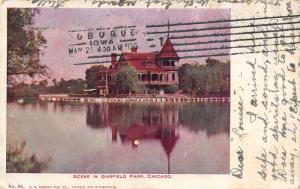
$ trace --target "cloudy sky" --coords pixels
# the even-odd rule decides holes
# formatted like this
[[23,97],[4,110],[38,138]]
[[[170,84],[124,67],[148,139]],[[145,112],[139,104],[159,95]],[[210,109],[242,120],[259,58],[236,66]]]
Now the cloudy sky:
[[[121,51],[112,49],[108,52],[103,52],[105,47],[113,48],[113,45],[120,45],[120,40],[125,39],[125,40],[134,38],[139,51],[148,52],[158,51],[161,49],[159,37],[166,37],[168,33],[150,34],[146,32],[164,31],[168,31],[167,26],[146,28],[146,25],[169,24],[169,37],[204,35],[215,33],[225,33],[231,32],[227,29],[217,30],[206,30],[204,28],[225,26],[229,26],[228,22],[217,23],[178,25],[171,25],[178,23],[191,23],[225,19],[230,19],[230,9],[173,9],[169,10],[159,9],[50,9],[44,8],[36,18],[36,27],[44,28],[43,34],[47,40],[47,47],[41,63],[47,65],[50,69],[51,77],[59,79],[63,77],[64,79],[77,78],[84,78],[86,69],[93,64],[79,65],[73,65],[77,63],[104,62],[110,58],[95,58],[91,59],[86,57],[108,55],[113,52],[120,53]],[[182,51],[178,53],[180,57],[224,53],[229,51],[221,50],[198,51],[194,49],[217,47],[230,44],[211,43],[213,44],[205,44],[182,46],[175,46],[175,50]],[[204,42],[208,41],[230,39],[230,36],[212,37],[192,37],[171,39],[172,43],[179,43]],[[112,40],[110,45],[94,46],[92,54],[86,54],[85,49],[89,45],[77,46],[71,46],[69,45],[93,41],[102,39]],[[184,58],[180,60],[181,63],[197,61],[203,63],[206,58]],[[69,48],[82,48],[82,52],[75,54],[69,54]],[[124,26],[127,33],[124,38],[119,37],[121,28],[118,26]],[[108,35],[113,29],[118,35],[115,39]],[[126,26],[134,26],[134,36],[128,35],[132,28],[126,28]],[[98,36],[102,30],[106,34],[103,39]],[[93,33],[93,39],[89,40],[88,35],[89,31]],[[218,57],[218,59],[224,60],[228,60],[229,56]],[[123,51],[129,51],[125,48],[127,42],[123,42]],[[191,31],[184,32],[184,30],[199,29],[205,30]],[[84,36],[80,41],[76,36]],[[182,52],[187,49],[193,50],[189,52]],[[100,47],[100,52],[96,50]],[[174,30],[180,31],[174,33]],[[149,38],[154,39],[148,41]]]

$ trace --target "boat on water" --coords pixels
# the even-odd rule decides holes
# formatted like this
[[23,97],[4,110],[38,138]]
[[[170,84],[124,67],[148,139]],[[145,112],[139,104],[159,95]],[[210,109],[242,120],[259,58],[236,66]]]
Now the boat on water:
[[24,100],[25,99],[22,98],[18,99],[18,103],[22,104],[23,102],[24,104]]

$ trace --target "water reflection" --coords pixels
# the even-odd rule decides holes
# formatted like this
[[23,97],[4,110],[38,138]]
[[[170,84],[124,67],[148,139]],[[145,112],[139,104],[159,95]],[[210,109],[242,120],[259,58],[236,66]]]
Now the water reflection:
[[[88,168],[89,172],[128,173],[227,173],[229,168],[229,104],[223,103],[177,103],[173,104],[163,103],[116,103],[86,104],[78,102],[50,102],[35,101],[35,102],[19,104],[13,103],[9,104],[8,119],[9,130],[8,139],[12,141],[17,140],[13,137],[22,138],[28,142],[28,148],[35,149],[37,154],[44,154],[53,157],[55,163],[48,172],[85,172]],[[121,150],[124,162],[110,163]],[[43,147],[49,143],[53,143],[54,153],[51,154]],[[77,161],[78,169],[68,163]],[[81,151],[75,150],[76,146],[80,146]],[[89,145],[96,141],[98,145]],[[151,160],[146,158],[151,154]],[[42,119],[44,124],[39,124]],[[33,130],[38,134],[34,135]]]
[[129,128],[134,126],[137,127],[144,127],[149,128],[154,127],[169,128],[175,128],[181,126],[189,128],[192,132],[197,132],[200,130],[205,130],[208,136],[224,132],[229,132],[229,104],[220,104],[216,103],[206,104],[196,104],[191,103],[183,104],[140,104],[136,103],[112,104],[105,103],[101,104],[89,104],[87,110],[87,125],[92,128],[104,128],[106,127],[115,128],[124,132]]
[[111,141],[116,143],[119,137],[123,145],[130,144],[134,148],[138,147],[140,140],[159,140],[167,156],[168,164],[168,173],[170,173],[170,156],[180,136],[180,127],[188,127],[192,132],[197,132],[200,130],[205,130],[208,136],[224,132],[229,132],[229,108],[228,104],[210,104],[208,105],[194,104],[140,104],[140,103],[114,104],[102,103],[104,104],[89,104],[87,110],[87,125],[92,128],[96,129],[107,128],[111,129]]

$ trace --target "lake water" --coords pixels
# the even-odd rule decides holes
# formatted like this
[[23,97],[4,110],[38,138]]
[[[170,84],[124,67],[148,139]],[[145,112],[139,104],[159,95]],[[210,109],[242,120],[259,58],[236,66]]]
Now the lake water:
[[161,103],[114,103],[88,104],[76,102],[45,102],[38,101],[29,103],[20,104],[12,102],[7,105],[7,142],[14,145],[26,141],[25,153],[29,155],[35,153],[38,158],[51,158],[49,168],[44,172],[57,173],[143,173],[200,174],[221,174],[229,172],[229,142],[229,103],[179,103],[175,104]]

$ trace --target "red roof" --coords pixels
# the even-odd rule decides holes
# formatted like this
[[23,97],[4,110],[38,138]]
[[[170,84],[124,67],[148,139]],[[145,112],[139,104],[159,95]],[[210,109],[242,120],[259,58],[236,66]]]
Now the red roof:
[[[130,65],[132,66],[140,72],[155,71],[160,71],[162,70],[157,64],[157,60],[160,59],[165,59],[169,58],[174,59],[179,59],[179,58],[169,38],[167,38],[167,39],[159,53],[155,53],[137,52],[123,52],[119,59],[118,64],[122,61],[122,57],[124,57],[125,61]],[[153,63],[153,65],[151,66],[147,66],[146,67],[147,63]],[[170,68],[164,68],[163,70],[173,70],[173,69],[169,67]],[[174,68],[175,70],[178,68]]]
[[[123,54],[125,59],[128,64],[132,66],[136,69],[141,72],[146,71],[144,72],[151,71],[155,71],[159,70],[159,68],[156,64],[156,60],[157,54],[152,53],[136,52],[124,52]],[[155,67],[146,67],[145,64],[148,60],[148,62],[153,62],[154,66]]]
[[177,54],[175,49],[174,49],[173,45],[170,40],[170,38],[167,38],[167,39],[164,44],[159,54],[159,58],[170,58],[179,59],[179,58]]

